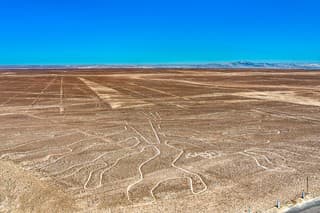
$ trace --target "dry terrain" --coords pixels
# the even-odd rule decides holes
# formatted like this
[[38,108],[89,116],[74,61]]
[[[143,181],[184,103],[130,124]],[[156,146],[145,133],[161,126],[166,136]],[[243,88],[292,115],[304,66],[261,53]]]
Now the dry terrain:
[[296,199],[306,187],[306,177],[309,177],[310,197],[320,196],[320,71],[280,70],[198,70],[140,69],[108,69],[103,70],[5,70],[0,72],[0,212],[191,212],[247,212],[249,208],[254,212],[273,211],[276,199],[286,203]]

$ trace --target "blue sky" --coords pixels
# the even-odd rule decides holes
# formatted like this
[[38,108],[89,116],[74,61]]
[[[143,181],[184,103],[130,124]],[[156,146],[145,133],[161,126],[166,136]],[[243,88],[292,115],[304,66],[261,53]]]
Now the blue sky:
[[0,64],[4,65],[13,64],[135,64],[161,63],[192,63],[223,62],[243,60],[253,61],[314,62],[320,62],[320,1],[316,0],[198,0],[193,1],[183,0],[56,0],[0,0]]

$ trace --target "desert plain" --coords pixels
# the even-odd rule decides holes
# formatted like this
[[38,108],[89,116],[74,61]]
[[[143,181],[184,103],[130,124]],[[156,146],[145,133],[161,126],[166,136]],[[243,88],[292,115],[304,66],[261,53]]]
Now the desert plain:
[[320,72],[303,70],[277,70],[177,69],[122,69],[41,70],[0,70],[0,212],[249,212],[277,212],[274,208],[277,198],[282,204],[294,203],[304,189],[310,197],[320,196]]

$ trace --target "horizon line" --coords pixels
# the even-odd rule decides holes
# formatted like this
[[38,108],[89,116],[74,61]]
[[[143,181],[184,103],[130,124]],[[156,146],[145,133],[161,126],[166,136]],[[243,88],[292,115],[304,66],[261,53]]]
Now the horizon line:
[[148,69],[155,68],[200,68],[198,69],[204,68],[239,69],[243,68],[268,69],[320,69],[320,62],[265,62],[243,61],[232,61],[228,62],[218,62],[196,63],[135,63],[131,63],[97,64],[91,63],[93,64],[18,64],[0,65],[0,69],[82,69],[115,68],[150,68]]

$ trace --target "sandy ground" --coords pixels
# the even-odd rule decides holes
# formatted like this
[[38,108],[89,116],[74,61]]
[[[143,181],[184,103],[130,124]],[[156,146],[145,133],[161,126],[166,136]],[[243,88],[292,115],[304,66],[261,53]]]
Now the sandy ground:
[[109,69],[105,70],[47,70],[3,71],[0,75],[0,212],[249,212],[278,212],[274,207],[277,198],[284,204],[294,204],[306,186],[306,177],[309,177],[309,197],[320,196],[320,71],[254,70],[168,70]]

